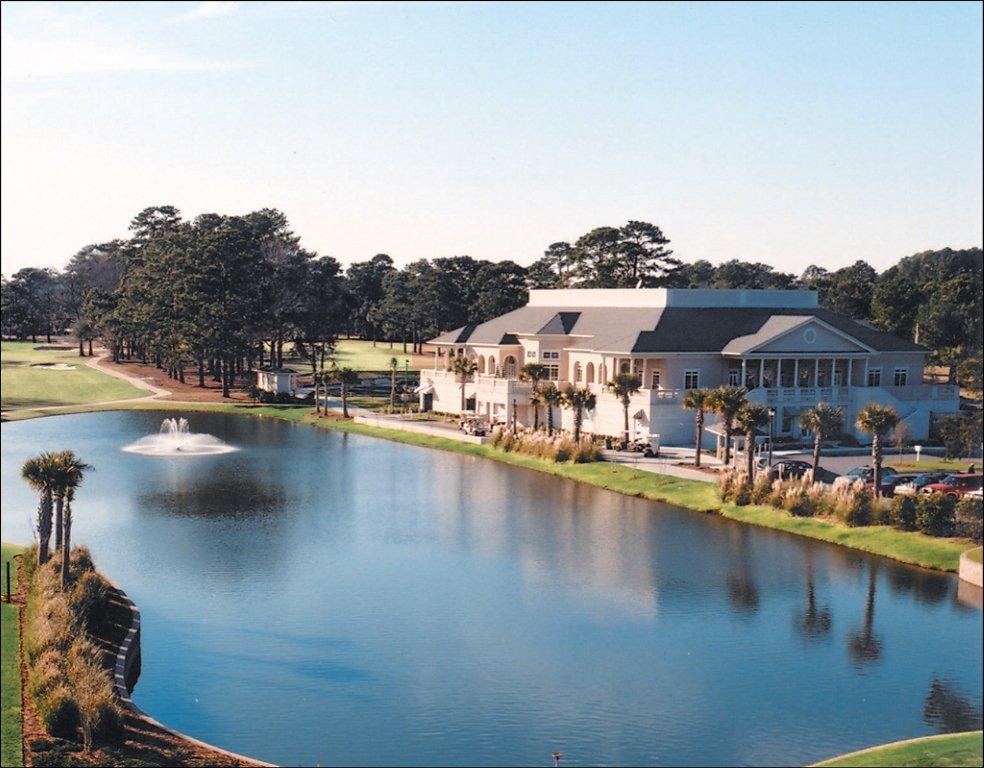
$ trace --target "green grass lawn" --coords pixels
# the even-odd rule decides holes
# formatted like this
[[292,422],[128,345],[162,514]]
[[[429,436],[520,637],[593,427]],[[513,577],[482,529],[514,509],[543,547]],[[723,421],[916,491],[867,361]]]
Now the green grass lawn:
[[337,344],[335,352],[335,358],[339,367],[347,367],[357,370],[388,371],[391,358],[396,357],[400,371],[404,370],[405,363],[409,362],[409,370],[418,370],[423,366],[422,357],[418,355],[416,365],[413,356],[402,352],[402,344],[394,343],[392,350],[389,343],[380,341],[373,347],[372,342],[354,339],[340,339]]
[[923,457],[919,462],[911,461],[893,461],[890,456],[885,456],[884,463],[902,473],[940,471],[959,473],[965,472],[970,465],[974,464],[980,473],[982,461],[978,459],[970,459],[948,460],[937,457]]
[[860,753],[835,759],[817,764],[824,766],[847,766],[866,767],[897,766],[901,768],[928,766],[948,767],[953,766],[982,766],[982,731],[976,732],[929,737],[877,748]]
[[[6,419],[8,410],[83,404],[144,396],[148,393],[119,379],[88,367],[75,348],[57,349],[45,349],[50,345],[19,342],[3,342],[0,351],[0,406]],[[73,370],[47,370],[31,367],[38,363],[59,363],[76,366]]]
[[[21,676],[19,655],[20,645],[18,610],[16,606],[3,603],[0,607],[0,763],[4,766],[22,766]],[[5,589],[5,564],[23,548],[19,546],[3,543],[0,565],[0,589]],[[16,570],[12,562],[12,588],[16,590]]]

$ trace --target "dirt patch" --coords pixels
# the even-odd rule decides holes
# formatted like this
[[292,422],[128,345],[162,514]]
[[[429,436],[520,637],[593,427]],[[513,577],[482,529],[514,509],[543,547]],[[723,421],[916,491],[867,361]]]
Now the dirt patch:
[[137,361],[132,361],[115,363],[108,359],[101,360],[98,367],[108,370],[115,370],[126,375],[141,379],[154,386],[168,390],[172,393],[165,397],[155,398],[162,401],[213,402],[252,402],[244,390],[238,388],[231,390],[231,397],[223,399],[221,383],[213,380],[210,375],[206,374],[203,387],[198,387],[197,370],[193,365],[185,368],[185,383],[169,378],[165,372],[150,364],[143,364]]

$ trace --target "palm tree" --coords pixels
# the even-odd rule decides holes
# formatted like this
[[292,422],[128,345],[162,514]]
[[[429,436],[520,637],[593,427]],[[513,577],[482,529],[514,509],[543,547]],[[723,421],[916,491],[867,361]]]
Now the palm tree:
[[563,394],[551,381],[540,391],[540,397],[543,403],[546,407],[548,435],[552,436],[554,429],[554,408],[560,406],[563,401]]
[[342,412],[343,418],[349,418],[348,405],[348,393],[349,387],[357,385],[360,381],[358,373],[351,368],[347,367],[335,368],[328,372],[329,379],[340,384],[340,393],[342,404]]
[[463,355],[459,355],[452,360],[450,364],[450,369],[455,375],[456,380],[460,383],[461,408],[460,406],[461,413],[466,410],[466,400],[465,391],[467,382],[477,370],[477,363],[472,359]]
[[726,440],[723,462],[726,467],[730,464],[731,456],[731,438],[734,432],[734,424],[737,413],[747,402],[746,396],[747,390],[741,387],[723,386],[711,391],[709,395],[708,406],[720,417]]
[[899,421],[898,415],[894,409],[889,406],[870,403],[861,410],[857,418],[856,425],[859,430],[872,436],[872,458],[874,493],[876,497],[881,495],[881,469],[882,455],[881,436],[895,428]]
[[66,450],[53,455],[55,466],[57,498],[61,500],[63,507],[59,512],[58,524],[62,526],[63,535],[56,536],[56,541],[62,541],[61,552],[61,580],[63,590],[67,584],[69,577],[70,542],[71,538],[72,514],[71,504],[76,490],[82,482],[86,471],[93,468],[82,461],[71,450]]
[[629,440],[629,408],[632,395],[638,392],[641,387],[641,378],[633,373],[619,373],[605,385],[621,402],[623,409],[623,447],[627,447]]
[[573,432],[575,443],[580,441],[583,418],[583,414],[585,410],[593,410],[596,404],[596,396],[590,389],[585,387],[579,388],[569,385],[565,390],[563,394],[563,402],[573,410],[573,420],[574,428]]
[[395,357],[391,357],[389,362],[390,378],[390,386],[389,409],[390,413],[395,412],[396,373],[399,364]]
[[881,656],[882,646],[881,640],[875,632],[873,625],[877,576],[877,566],[873,562],[869,567],[868,587],[863,620],[860,630],[851,631],[849,638],[849,645],[850,653],[858,663],[875,662]]
[[710,390],[704,388],[688,389],[683,398],[683,408],[695,411],[695,467],[701,467],[701,448],[705,409],[709,408]]
[[743,430],[745,437],[746,469],[749,480],[754,477],[754,448],[756,433],[759,429],[767,425],[770,419],[768,409],[760,404],[746,403],[737,413],[735,417],[738,426]]
[[842,427],[843,419],[843,410],[822,402],[800,414],[799,418],[801,427],[811,431],[814,437],[813,454],[813,478],[818,480],[818,473],[823,440],[839,433]]
[[539,393],[539,382],[547,378],[549,374],[549,370],[546,365],[538,363],[528,363],[523,366],[520,372],[519,378],[523,381],[529,381],[532,385],[532,391],[530,401],[533,407],[533,411],[534,421],[533,426],[534,430],[539,428],[539,407],[540,402]]
[[52,454],[46,452],[24,462],[21,469],[21,476],[30,486],[39,492],[40,497],[37,515],[36,530],[38,538],[38,566],[46,563],[49,557],[49,546],[52,527],[53,491],[56,481],[56,467]]

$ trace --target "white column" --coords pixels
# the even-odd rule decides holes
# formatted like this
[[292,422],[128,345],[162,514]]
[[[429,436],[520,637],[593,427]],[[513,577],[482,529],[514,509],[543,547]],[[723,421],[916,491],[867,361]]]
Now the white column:
[[868,387],[868,378],[869,360],[866,356],[864,363],[864,370],[863,381],[861,386]]
[[797,357],[794,361],[794,367],[793,388],[799,388],[799,382],[798,361]]
[[848,361],[846,386],[851,387],[853,383],[852,375],[853,373],[853,358],[849,358]]
[[747,362],[744,356],[741,360],[741,380],[738,386],[745,387],[747,382]]
[[439,347],[435,347],[434,356],[434,370],[437,371],[439,367]]
[[781,366],[782,362],[782,358],[777,359],[776,376],[775,384],[776,388],[780,388],[782,384],[782,368]]
[[819,357],[815,359],[814,372],[814,380],[813,384],[814,388],[819,387],[819,361],[820,363]]
[[762,389],[764,382],[764,358],[760,358],[758,362],[759,362],[759,366],[758,387]]

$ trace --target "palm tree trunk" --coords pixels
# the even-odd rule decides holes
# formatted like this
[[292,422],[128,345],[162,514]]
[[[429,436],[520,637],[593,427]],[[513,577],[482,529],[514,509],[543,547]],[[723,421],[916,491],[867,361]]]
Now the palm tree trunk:
[[460,411],[463,413],[465,410],[466,401],[465,394],[465,383],[463,380],[460,385]]
[[340,391],[342,402],[342,406],[343,418],[347,418],[349,417],[347,405],[347,398],[348,394],[347,389],[347,384],[342,381]]
[[533,417],[534,415],[533,423],[533,427],[534,431],[538,430],[539,426],[539,409],[537,404],[533,404]]
[[725,467],[730,466],[731,454],[731,445],[732,429],[729,423],[725,423],[723,426],[726,440],[725,444],[723,462]]
[[51,533],[52,519],[52,499],[50,491],[46,490],[42,492],[39,508],[37,526],[38,544],[38,565],[44,565],[49,558],[49,546]]
[[872,441],[872,457],[873,471],[874,495],[877,499],[881,494],[881,464],[882,458],[881,451],[880,436],[875,432]]
[[554,429],[553,408],[551,404],[547,402],[546,406],[547,422],[548,432],[548,436],[552,436]]
[[55,550],[62,549],[62,534],[63,520],[64,498],[63,494],[57,494],[54,498],[55,520],[54,524],[55,542]]
[[746,469],[749,481],[750,483],[754,475],[754,454],[755,434],[754,430],[748,430],[745,435],[746,463]]
[[813,476],[814,480],[817,480],[817,473],[819,469],[819,465],[821,453],[822,441],[822,435],[818,429],[814,434],[813,459]]
[[66,506],[64,519],[63,546],[61,552],[61,586],[63,591],[67,588],[69,581],[70,549],[70,543],[72,519],[71,514],[71,503]]
[[391,414],[395,409],[395,377],[396,375],[395,370],[391,370],[390,385],[390,401],[389,406]]
[[701,467],[701,447],[704,415],[703,411],[698,409],[695,416],[695,467]]
[[574,409],[574,438],[575,442],[579,442],[581,433],[583,414],[582,410],[579,406]]
[[623,439],[623,445],[627,447],[629,440],[629,404],[628,400],[623,400],[623,430],[624,434]]

